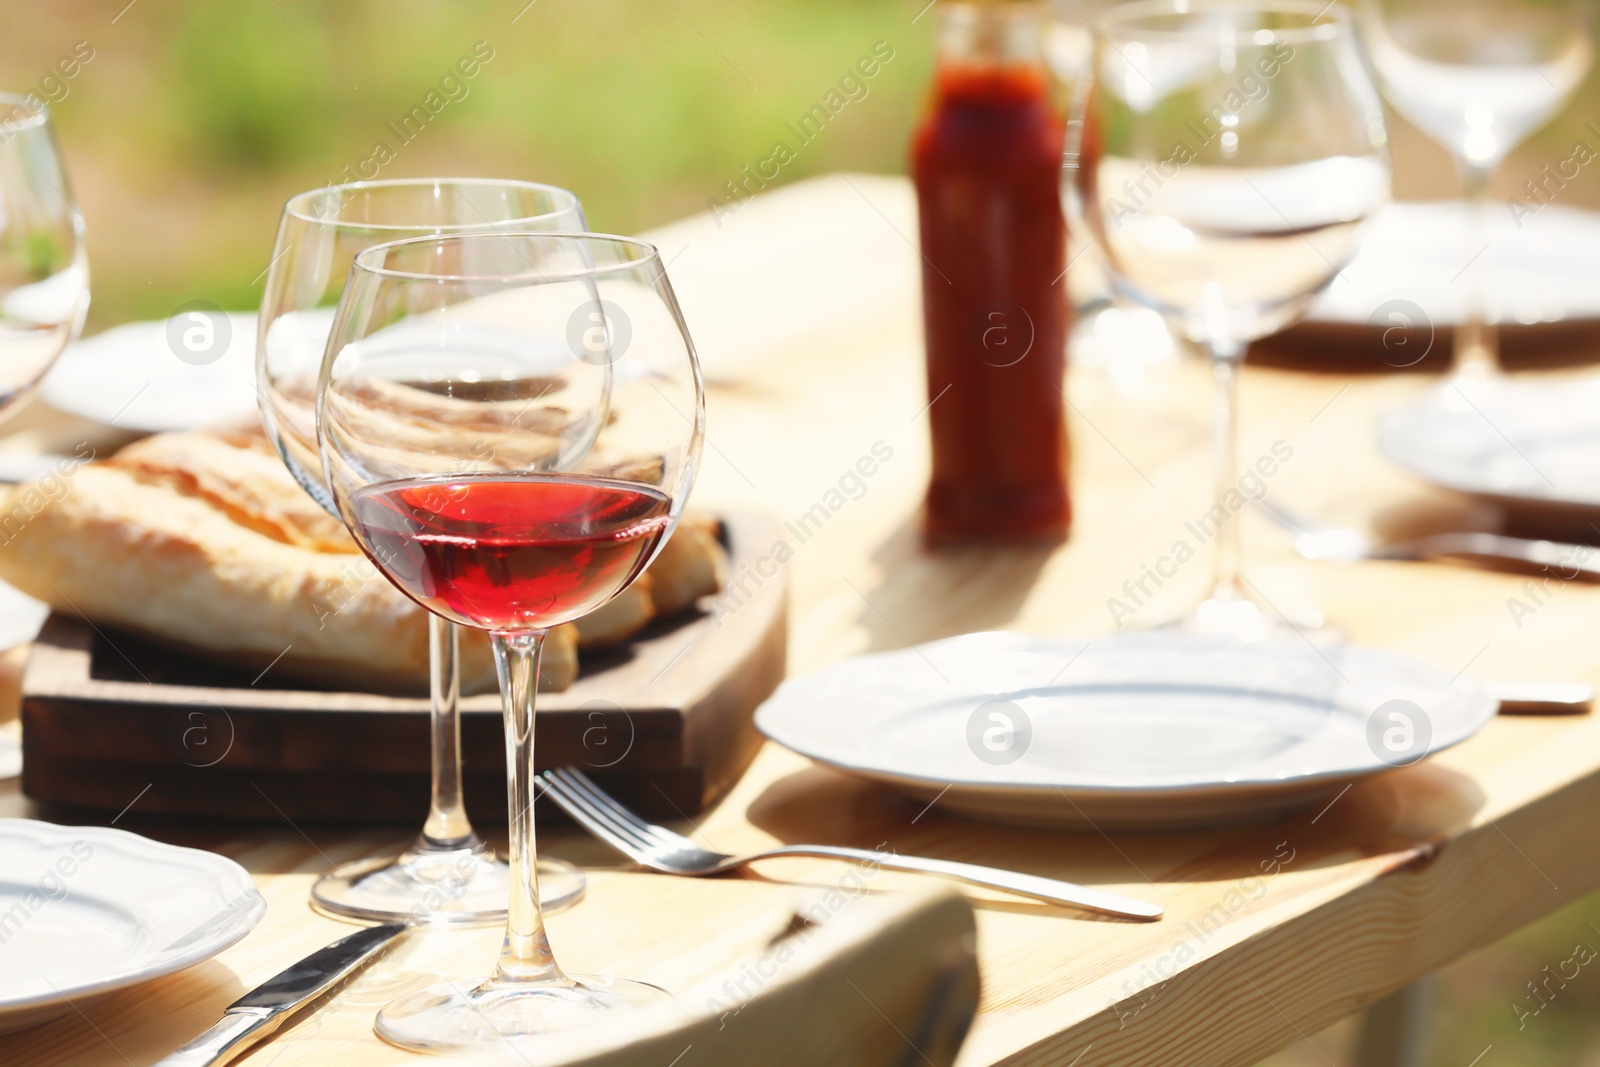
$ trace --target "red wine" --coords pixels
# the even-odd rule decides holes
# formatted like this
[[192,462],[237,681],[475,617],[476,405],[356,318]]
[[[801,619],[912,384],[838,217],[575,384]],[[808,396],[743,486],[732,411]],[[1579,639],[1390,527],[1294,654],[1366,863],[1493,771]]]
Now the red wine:
[[609,601],[637,577],[669,526],[670,499],[654,488],[607,479],[557,475],[470,474],[392,481],[367,487],[350,496],[349,508],[361,548],[397,587],[430,610],[460,623],[492,631],[511,632],[541,629],[575,620]]

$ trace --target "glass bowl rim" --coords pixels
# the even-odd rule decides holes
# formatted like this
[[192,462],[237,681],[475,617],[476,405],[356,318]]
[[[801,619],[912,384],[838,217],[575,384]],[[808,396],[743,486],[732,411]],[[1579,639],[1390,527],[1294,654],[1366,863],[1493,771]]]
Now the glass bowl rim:
[[[562,187],[517,179],[429,177],[362,180],[332,184],[296,193],[285,202],[283,214],[309,224],[342,230],[413,232],[428,230],[438,233],[469,232],[491,226],[512,226],[532,223],[566,214],[576,208],[581,211],[581,200],[577,195]],[[480,222],[427,225],[361,222],[339,218],[320,217],[309,210],[308,205],[314,198],[325,195],[353,193],[373,189],[418,188],[460,185],[484,187],[496,186],[514,189],[552,193],[568,202],[552,210],[514,218]]]
[[[611,274],[659,261],[659,248],[639,238],[585,231],[535,231],[475,230],[475,231],[418,236],[371,246],[355,256],[352,270],[381,277],[442,283],[482,282],[499,283],[542,283]],[[392,251],[415,245],[528,238],[553,239],[627,247],[635,251],[631,257],[622,261],[575,269],[541,271],[536,267],[526,271],[483,274],[452,274],[400,270],[381,265],[380,261]]]
[[26,94],[0,91],[0,105],[13,107],[24,114],[9,118],[0,118],[0,130],[15,132],[38,125],[45,125],[51,122],[51,114],[48,107],[48,102],[41,100],[36,104],[30,98],[31,94]]
[[[1132,3],[1120,4],[1102,12],[1096,28],[1108,37],[1140,42],[1226,44],[1237,46],[1264,47],[1279,43],[1297,44],[1329,41],[1354,34],[1354,26],[1349,14],[1337,1],[1322,3],[1317,0],[1140,0]],[[1276,28],[1220,30],[1214,26],[1187,26],[1169,29],[1137,25],[1143,20],[1161,17],[1180,17],[1220,12],[1302,15],[1308,20],[1302,25]]]

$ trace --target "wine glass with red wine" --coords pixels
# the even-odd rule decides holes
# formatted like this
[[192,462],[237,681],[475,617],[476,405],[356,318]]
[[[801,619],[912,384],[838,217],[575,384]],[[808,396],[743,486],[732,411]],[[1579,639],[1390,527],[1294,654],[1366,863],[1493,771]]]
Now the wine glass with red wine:
[[443,235],[382,244],[357,255],[334,321],[317,391],[318,440],[326,479],[339,513],[366,555],[394,585],[429,611],[491,635],[504,699],[509,790],[511,888],[506,939],[494,975],[469,992],[448,984],[391,1002],[377,1017],[379,1036],[402,1047],[423,1050],[475,1049],[605,1020],[607,1011],[665,996],[657,987],[621,979],[567,976],[556,963],[545,935],[534,868],[534,705],[540,649],[547,631],[603,606],[640,575],[671,534],[696,474],[704,424],[703,388],[694,349],[657,251],[641,241],[595,234],[522,232]]

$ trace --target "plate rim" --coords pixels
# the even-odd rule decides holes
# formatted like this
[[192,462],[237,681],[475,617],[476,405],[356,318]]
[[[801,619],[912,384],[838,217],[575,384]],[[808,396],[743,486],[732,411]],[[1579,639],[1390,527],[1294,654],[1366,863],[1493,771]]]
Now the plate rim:
[[268,905],[247,870],[235,860],[209,851],[157,841],[129,831],[99,826],[69,826],[29,818],[0,817],[0,837],[11,835],[30,837],[47,847],[57,839],[96,840],[137,860],[154,860],[168,865],[177,857],[190,871],[201,870],[221,876],[224,883],[231,881],[241,890],[235,900],[244,907],[233,907],[234,920],[158,965],[132,963],[103,977],[71,983],[46,992],[24,996],[9,996],[0,991],[0,1017],[52,1004],[70,1004],[71,995],[99,995],[172,974],[214,957],[241,940],[257,926]]
[[[1585,500],[1562,493],[1558,488],[1551,492],[1542,491],[1536,484],[1530,491],[1500,489],[1485,485],[1474,485],[1457,478],[1444,477],[1420,464],[1399,445],[1396,438],[1404,432],[1397,428],[1406,423],[1406,418],[1419,412],[1435,410],[1435,405],[1426,398],[1409,402],[1380,413],[1377,418],[1376,443],[1381,456],[1426,484],[1478,498],[1523,508],[1529,507],[1570,509],[1592,514],[1600,511],[1600,498]],[[1589,376],[1570,380],[1569,385],[1600,385],[1600,381]],[[1520,382],[1511,387],[1523,389],[1546,383]]]
[[[76,398],[77,394],[71,387],[71,360],[86,348],[90,359],[102,358],[101,349],[107,349],[103,357],[115,360],[118,346],[150,343],[152,347],[171,319],[132,319],[112,324],[95,333],[73,339],[41,377],[36,386],[37,395],[53,409],[105,427],[104,413]],[[259,400],[253,394],[246,409],[193,419],[161,420],[141,418],[133,399],[129,401],[115,428],[142,434],[189,431],[214,425],[255,411]],[[240,338],[248,340],[250,379],[254,380],[255,339],[258,327],[259,309],[221,309]],[[182,374],[182,365],[175,361],[170,372]],[[225,350],[218,359],[227,357]]]
[[[820,764],[877,781],[931,788],[947,786],[950,791],[998,793],[1025,796],[1054,793],[1068,797],[1171,799],[1188,795],[1213,795],[1266,789],[1278,786],[1313,786],[1346,777],[1363,778],[1406,767],[1379,762],[1369,767],[1333,769],[1304,774],[1240,778],[1227,781],[1157,785],[1089,785],[1060,782],[997,782],[969,778],[958,780],[863,765],[801,749],[787,742],[771,725],[767,708],[782,692],[782,687],[756,710],[755,724],[764,736],[788,750]],[[842,664],[870,657],[920,653],[934,645],[977,638],[1049,642],[1092,642],[1129,634],[1158,635],[1162,631],[1146,630],[1081,637],[1033,634],[1017,631],[992,630],[956,635],[898,649],[881,650],[850,657],[790,681],[811,679],[837,669]],[[1432,745],[1418,763],[1462,743],[1478,733],[1497,713],[1497,704],[1486,688],[1474,679],[1463,676],[1444,684],[1449,688],[1464,687],[1480,708],[1470,727],[1453,740]],[[1352,644],[1340,647],[1385,659],[1399,658],[1442,677],[1445,673],[1427,662],[1390,650]],[[1185,639],[1173,631],[1164,636]]]

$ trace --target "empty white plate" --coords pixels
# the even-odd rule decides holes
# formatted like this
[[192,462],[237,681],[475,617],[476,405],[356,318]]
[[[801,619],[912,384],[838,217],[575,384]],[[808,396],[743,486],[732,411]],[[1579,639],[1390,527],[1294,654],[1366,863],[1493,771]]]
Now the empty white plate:
[[266,904],[242,866],[219,855],[155,842],[131,833],[108,828],[70,827],[23,819],[0,819],[0,1035],[37,1025],[73,1011],[83,998],[143,982],[207,960],[245,936],[262,916]]
[[[4,582],[0,582],[0,652],[33,640],[37,636],[49,613],[48,606],[22,593]],[[20,775],[22,767],[20,735],[20,722],[0,724],[0,780]]]
[[0,581],[0,652],[31,641],[36,637],[49,613],[49,606]]
[[1491,211],[1487,227],[1481,229],[1469,203],[1455,202],[1393,203],[1379,213],[1354,260],[1318,299],[1307,317],[1310,321],[1368,324],[1375,312],[1401,301],[1420,309],[1430,323],[1442,327],[1462,320],[1473,289],[1461,279],[1468,266],[1480,272],[1489,318],[1504,325],[1532,325],[1563,320],[1600,318],[1600,292],[1591,281],[1600,271],[1600,213],[1551,205],[1518,223],[1506,210]]
[[1379,423],[1379,444],[1384,456],[1425,480],[1446,488],[1491,498],[1514,507],[1600,509],[1600,383],[1600,379],[1553,382],[1494,381],[1471,389],[1470,405],[1447,387],[1423,401],[1386,414]]
[[902,650],[856,657],[816,674],[785,682],[757,712],[756,724],[769,738],[816,761],[883,782],[956,813],[1004,822],[1068,828],[1168,829],[1261,818],[1332,799],[1351,781],[1415,761],[1469,737],[1495,714],[1496,704],[1482,687],[1397,654],[1352,646],[1317,650],[1303,644],[1234,643],[1167,631],[1147,631],[1084,640],[982,632]]
[[150,433],[229,424],[252,418],[257,410],[255,384],[256,315],[249,313],[207,313],[203,319],[191,319],[187,311],[169,320],[124,324],[68,347],[42,384],[42,396],[55,409],[123,429]]

